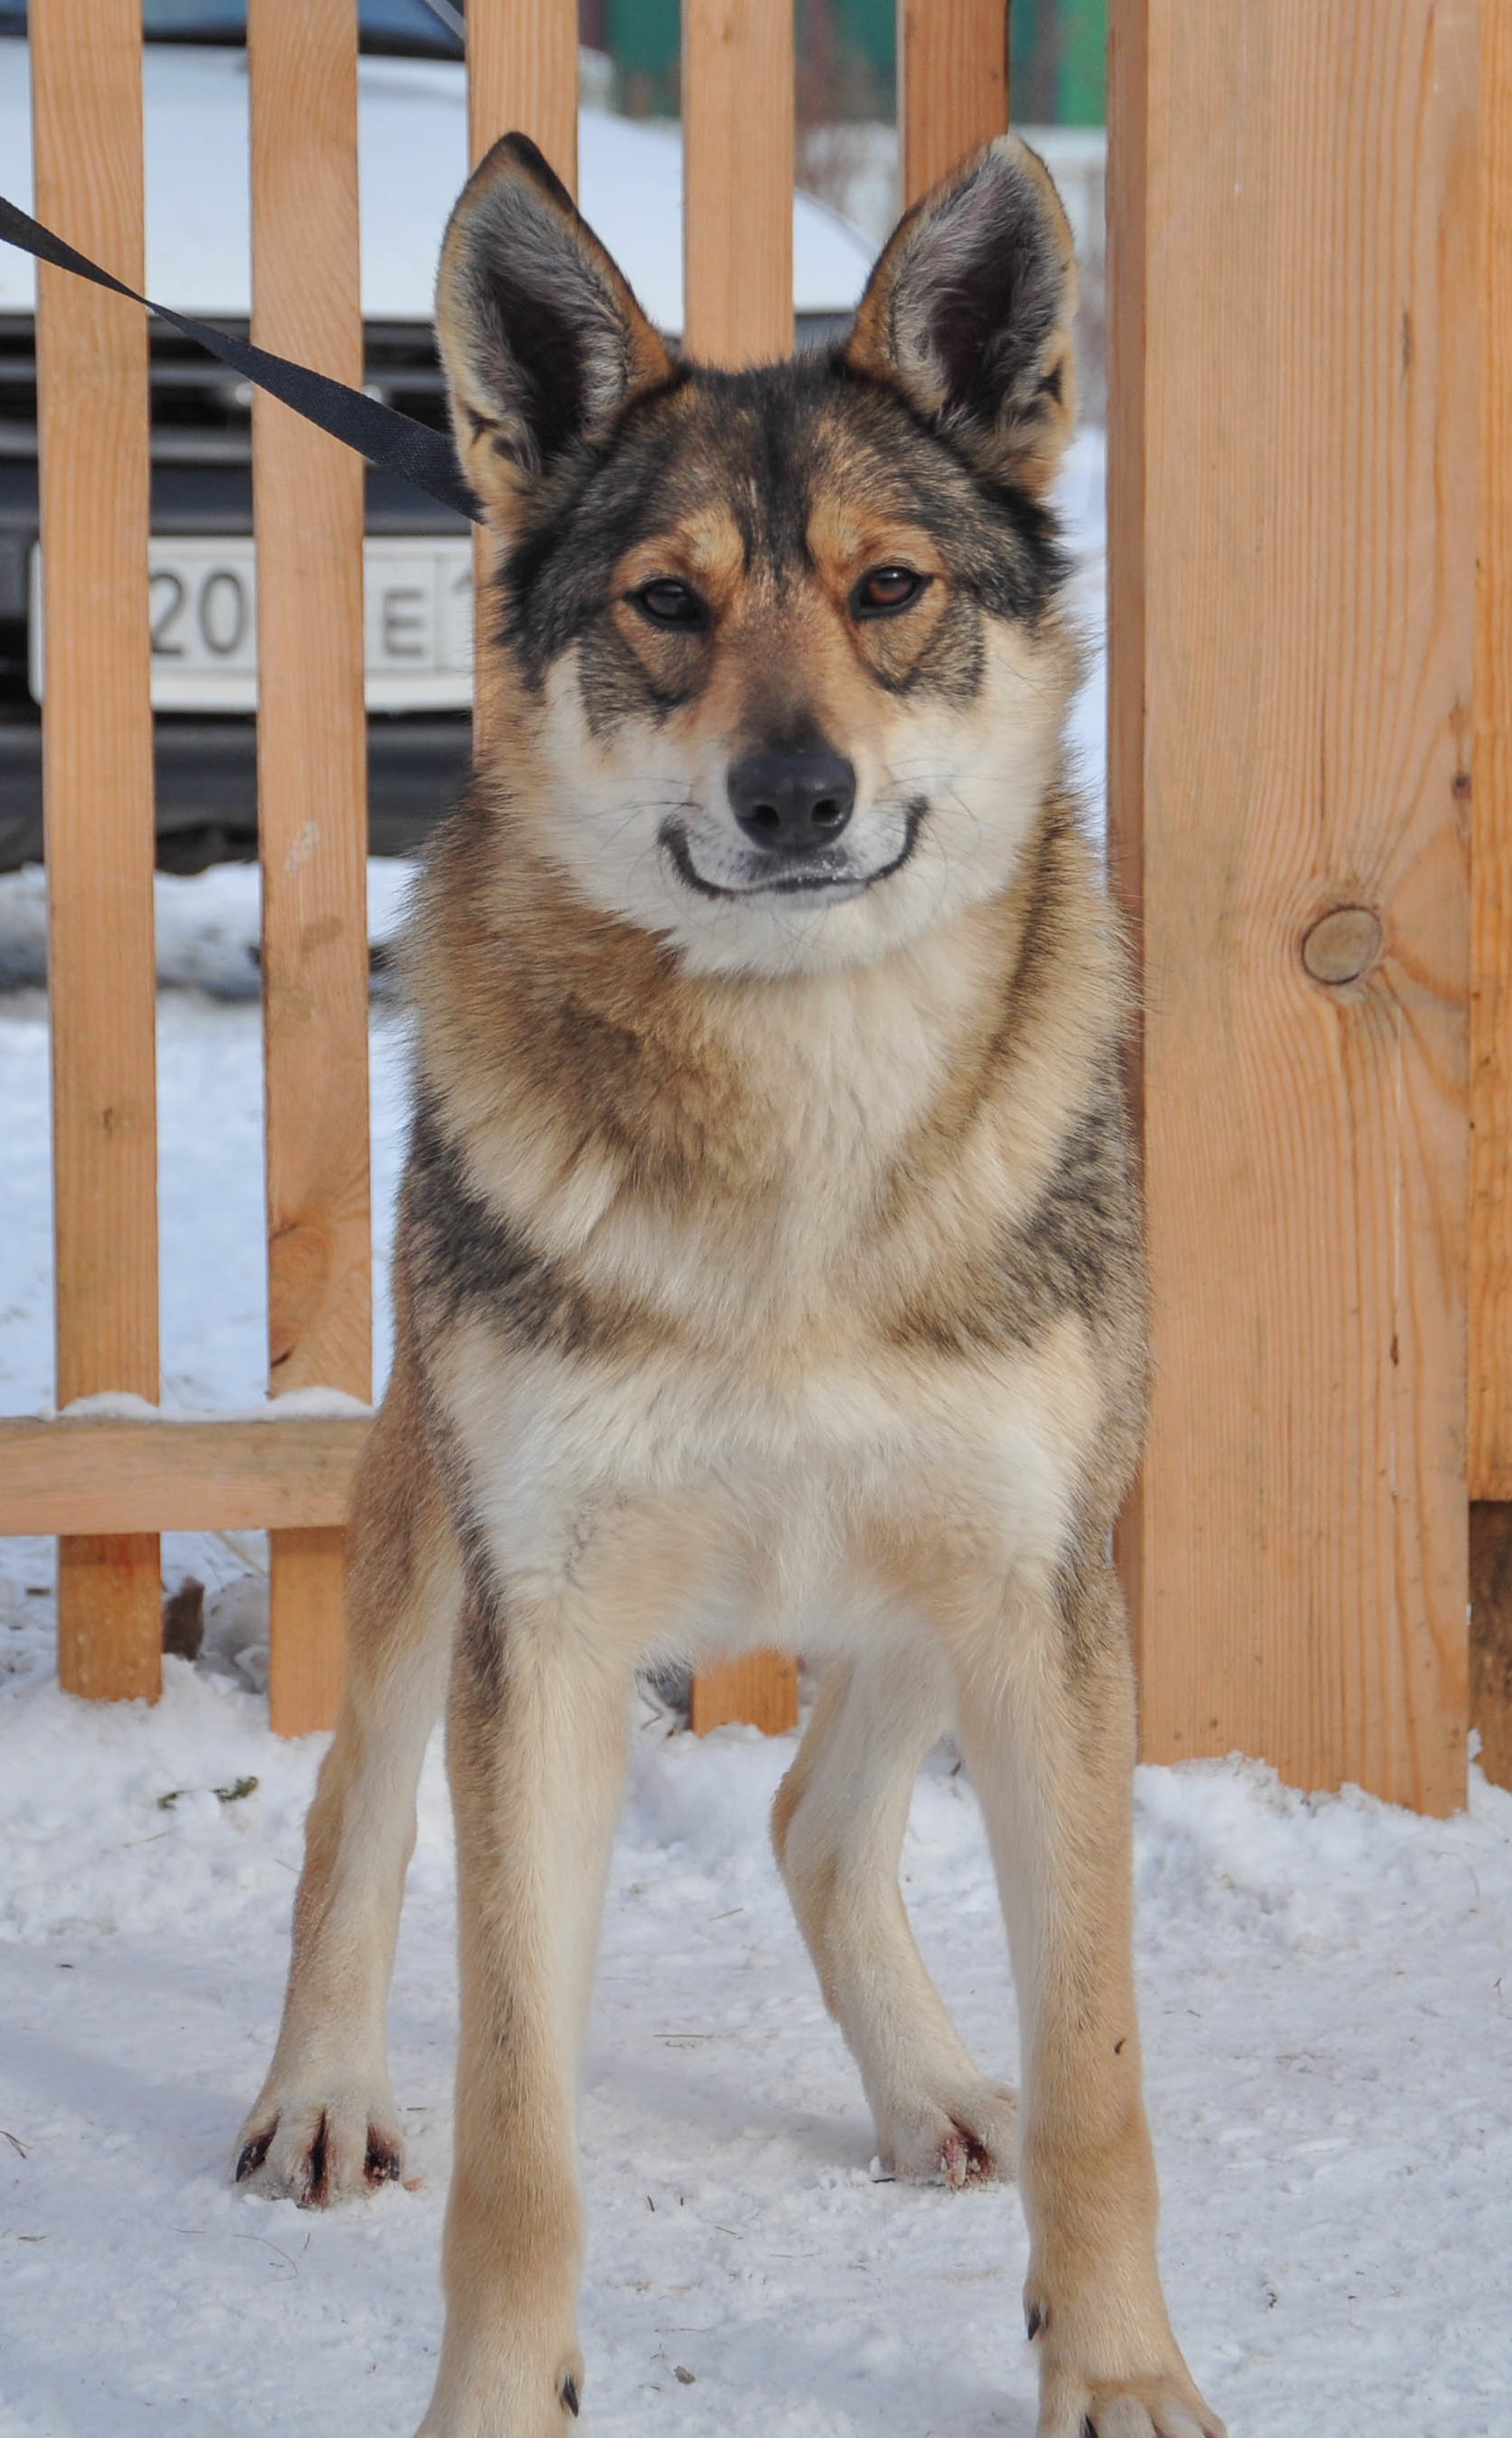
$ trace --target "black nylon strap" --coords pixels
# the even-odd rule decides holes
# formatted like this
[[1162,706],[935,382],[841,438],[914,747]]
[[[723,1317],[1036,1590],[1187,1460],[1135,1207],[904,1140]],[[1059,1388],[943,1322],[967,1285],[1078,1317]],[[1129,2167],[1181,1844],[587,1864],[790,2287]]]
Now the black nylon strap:
[[461,472],[449,439],[421,422],[327,377],[147,299],[88,259],[4,198],[0,198],[0,239],[47,263],[79,275],[137,302],[263,389],[382,469],[402,476],[446,506],[480,523],[483,512]]

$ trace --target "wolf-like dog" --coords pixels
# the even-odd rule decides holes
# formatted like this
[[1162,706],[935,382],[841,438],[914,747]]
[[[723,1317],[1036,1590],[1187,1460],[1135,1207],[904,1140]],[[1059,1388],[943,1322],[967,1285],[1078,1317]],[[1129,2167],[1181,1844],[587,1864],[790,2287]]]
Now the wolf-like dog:
[[[501,546],[476,778],[428,857],[407,955],[416,1030],[415,1109],[396,1255],[396,1356],[354,1500],[345,1702],[310,1814],[281,2038],[236,2156],[241,2181],[318,2206],[401,2173],[403,2148],[386,2065],[385,2004],[425,1744],[444,1704],[457,1828],[462,1970],[454,2166],[445,2234],[446,2337],[423,2438],[560,2438],[585,2390],[574,2312],[583,2232],[574,2155],[575,2081],[637,1668],[777,1641],[823,1666],[821,1692],[772,1821],[777,1859],[895,2174],[961,2184],[1018,2167],[1031,2245],[1024,2308],[1040,2372],[1042,2438],[1222,2438],[1182,2360],[1161,2292],[1131,1961],[1132,1657],[1108,1539],[1140,1445],[1146,1367],[1141,1226],[1119,1077],[1130,986],[1115,923],[1066,786],[1062,728],[1078,670],[1049,486],[1072,426],[1074,262],[1065,219],[1043,165],[1011,138],[986,148],[900,222],[842,344],[781,365],[716,373],[670,351],[534,146],[504,137],[462,193],[441,258],[437,319],[460,456]],[[928,1748],[954,1729],[987,1816],[1022,2021],[1022,2106],[966,2053],[915,1950],[896,1875],[913,1780]]]

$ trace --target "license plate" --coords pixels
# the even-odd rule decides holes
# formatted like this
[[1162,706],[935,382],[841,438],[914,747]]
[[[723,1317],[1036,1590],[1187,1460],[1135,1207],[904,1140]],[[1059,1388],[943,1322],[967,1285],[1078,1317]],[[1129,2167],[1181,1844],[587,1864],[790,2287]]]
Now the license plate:
[[[466,537],[373,539],[364,543],[365,693],[370,711],[467,709],[472,698],[472,550]],[[255,551],[251,538],[193,538],[152,539],[149,558],[152,704],[160,710],[249,713],[256,708],[256,616]],[[29,680],[33,698],[42,700],[44,678],[41,552],[33,549],[30,567]]]

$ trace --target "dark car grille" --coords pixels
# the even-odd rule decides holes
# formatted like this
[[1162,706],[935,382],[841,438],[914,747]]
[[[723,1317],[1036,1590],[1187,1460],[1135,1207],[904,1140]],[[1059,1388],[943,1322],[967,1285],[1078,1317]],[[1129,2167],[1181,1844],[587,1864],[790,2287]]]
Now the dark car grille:
[[[155,461],[247,462],[250,457],[251,386],[175,332],[154,323],[149,335],[152,452]],[[381,400],[438,429],[446,422],[444,378],[429,328],[373,324],[365,331],[365,386]],[[31,319],[0,316],[0,459],[35,459],[37,449],[36,351]],[[247,325],[228,320],[222,327],[245,338]]]
[[[250,531],[251,386],[180,335],[154,323],[149,329],[149,362],[154,530]],[[37,527],[36,469],[38,450],[35,336],[30,317],[0,317],[0,705],[26,701],[27,561]],[[365,331],[365,384],[380,399],[439,430],[446,424],[445,382],[429,327],[374,324]],[[452,521],[400,483],[369,478],[369,525],[372,530],[418,530]],[[227,320],[225,327],[245,336],[245,325]]]

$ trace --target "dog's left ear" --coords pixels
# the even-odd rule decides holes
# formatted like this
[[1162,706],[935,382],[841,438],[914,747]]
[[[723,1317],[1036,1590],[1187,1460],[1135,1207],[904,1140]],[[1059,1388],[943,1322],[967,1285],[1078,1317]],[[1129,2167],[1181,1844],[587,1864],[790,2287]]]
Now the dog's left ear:
[[855,370],[897,389],[920,414],[937,424],[989,475],[1040,492],[1049,483],[1075,423],[1075,374],[1071,326],[1077,291],[1074,247],[1064,207],[1043,162],[1016,137],[1003,136],[974,156],[905,216],[871,274],[844,357]]

